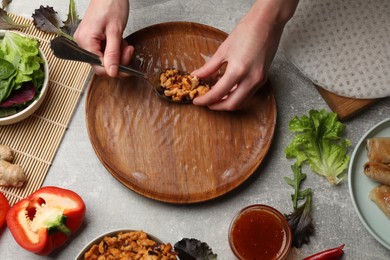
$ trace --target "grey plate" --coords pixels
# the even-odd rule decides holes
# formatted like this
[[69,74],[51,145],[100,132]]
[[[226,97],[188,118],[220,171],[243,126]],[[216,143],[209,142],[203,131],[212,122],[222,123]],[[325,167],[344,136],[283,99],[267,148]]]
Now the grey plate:
[[349,188],[352,200],[359,217],[363,224],[373,237],[377,240],[384,246],[390,250],[390,220],[380,209],[374,202],[369,199],[369,192],[379,184],[365,175],[363,167],[364,163],[368,161],[366,146],[366,139],[376,136],[385,136],[390,137],[390,118],[379,123],[369,130],[361,139],[353,152],[349,168]]

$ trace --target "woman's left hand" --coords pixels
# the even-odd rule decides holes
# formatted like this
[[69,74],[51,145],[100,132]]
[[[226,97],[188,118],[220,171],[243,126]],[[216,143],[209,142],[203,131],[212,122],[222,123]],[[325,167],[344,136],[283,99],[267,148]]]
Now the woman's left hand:
[[[296,5],[292,5],[293,0],[289,2],[290,6],[282,1],[257,1],[250,11],[234,29],[228,37],[221,45],[211,59],[204,65],[200,68],[192,72],[192,75],[202,78],[206,78],[217,73],[220,68],[227,62],[226,72],[211,89],[211,90],[204,95],[198,97],[192,102],[196,105],[207,106],[213,110],[225,110],[230,111],[242,108],[254,94],[267,80],[267,74],[276,53],[283,30],[286,23],[291,17],[295,10]],[[282,14],[287,14],[281,20]],[[276,11],[269,12],[270,9]],[[276,13],[279,9],[281,12]]]

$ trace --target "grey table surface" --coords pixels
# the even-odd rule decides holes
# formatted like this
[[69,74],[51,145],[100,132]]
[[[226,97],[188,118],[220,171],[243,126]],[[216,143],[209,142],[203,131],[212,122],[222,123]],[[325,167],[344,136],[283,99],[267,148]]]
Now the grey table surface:
[[[151,233],[168,242],[174,243],[185,237],[194,238],[207,242],[220,259],[235,259],[228,244],[228,228],[233,216],[242,208],[248,205],[258,203],[267,204],[287,213],[291,211],[292,205],[290,200],[291,188],[283,181],[283,176],[292,174],[290,167],[291,162],[284,157],[284,148],[290,141],[292,136],[288,129],[289,120],[295,115],[304,115],[311,109],[330,109],[310,81],[303,76],[279,50],[270,71],[270,79],[274,88],[278,113],[276,131],[272,146],[264,162],[251,179],[233,192],[212,201],[194,205],[171,205],[148,199],[128,189],[108,173],[95,154],[88,137],[85,121],[85,93],[81,99],[43,185],[52,185],[70,189],[78,193],[85,201],[87,208],[84,224],[81,229],[64,247],[47,257],[37,256],[20,248],[7,228],[0,236],[0,259],[73,259],[88,242],[102,233],[120,228],[141,229]],[[336,187],[330,186],[325,179],[309,172],[305,185],[313,188],[313,217],[316,231],[309,244],[302,247],[297,254],[301,256],[306,256],[318,251],[345,243],[345,259],[390,259],[390,251],[374,239],[362,224],[353,206],[348,187],[348,182],[344,181]],[[152,24],[168,21],[191,21],[207,24],[225,31],[230,32],[254,1],[215,0],[202,1],[153,0],[131,1],[131,11],[128,25],[125,33],[127,34]],[[387,97],[346,122],[347,128],[346,137],[351,140],[350,155],[360,139],[372,126],[389,117],[390,103]],[[29,17],[39,5],[52,6],[65,21],[69,1],[54,0],[50,1],[14,1],[10,5],[8,11]],[[77,11],[82,18],[88,3],[86,0],[75,1]]]

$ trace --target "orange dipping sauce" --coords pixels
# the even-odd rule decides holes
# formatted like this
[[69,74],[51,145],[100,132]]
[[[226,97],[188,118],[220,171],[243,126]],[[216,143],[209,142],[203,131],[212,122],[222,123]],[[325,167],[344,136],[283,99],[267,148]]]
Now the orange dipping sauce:
[[290,228],[286,219],[279,211],[269,206],[257,204],[249,206],[240,211],[233,220],[229,232],[229,243],[234,253],[239,259],[246,260],[286,259],[291,246],[291,233]]

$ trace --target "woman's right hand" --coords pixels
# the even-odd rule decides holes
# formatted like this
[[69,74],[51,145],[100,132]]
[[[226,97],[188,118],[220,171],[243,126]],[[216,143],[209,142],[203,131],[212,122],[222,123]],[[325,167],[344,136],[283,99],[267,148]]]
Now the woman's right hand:
[[123,40],[123,32],[127,24],[129,12],[129,0],[91,0],[85,14],[74,35],[75,40],[79,46],[97,55],[101,58],[104,67],[98,66],[93,66],[95,73],[99,75],[107,75],[111,77],[118,77],[118,64],[129,65],[134,49]]

